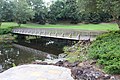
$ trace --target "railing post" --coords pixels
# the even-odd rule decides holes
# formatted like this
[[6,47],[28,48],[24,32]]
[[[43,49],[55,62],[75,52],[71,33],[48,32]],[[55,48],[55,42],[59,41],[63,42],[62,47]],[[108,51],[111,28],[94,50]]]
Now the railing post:
[[77,40],[80,40],[80,34],[77,35]]
[[44,35],[46,36],[46,31],[44,31]]
[[70,33],[69,38],[72,38],[72,33]]
[[51,38],[51,31],[49,34]]
[[89,32],[89,39],[90,41],[92,37],[91,36],[91,32]]
[[62,37],[64,37],[64,33],[62,33]]
[[57,36],[57,31],[55,34],[56,38]]

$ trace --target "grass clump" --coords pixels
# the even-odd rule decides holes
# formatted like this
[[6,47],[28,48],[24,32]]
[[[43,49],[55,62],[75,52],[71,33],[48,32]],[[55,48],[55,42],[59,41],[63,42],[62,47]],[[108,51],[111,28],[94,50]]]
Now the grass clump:
[[87,60],[87,56],[85,55],[87,55],[87,51],[88,47],[90,44],[90,42],[88,41],[79,41],[79,42],[71,47],[64,47],[64,53],[68,54],[67,55],[66,59],[70,62],[83,61]]
[[97,63],[100,65],[102,65],[103,70],[108,73],[113,74],[120,74],[120,31],[112,31],[114,32],[110,32],[102,35],[97,38],[97,40],[92,43],[89,48],[88,51],[89,58],[97,60]]

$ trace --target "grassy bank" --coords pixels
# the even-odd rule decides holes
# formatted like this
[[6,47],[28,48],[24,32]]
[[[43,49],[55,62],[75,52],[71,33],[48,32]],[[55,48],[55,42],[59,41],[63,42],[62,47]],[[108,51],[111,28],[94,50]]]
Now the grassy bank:
[[89,61],[93,60],[95,61],[95,65],[99,66],[99,68],[103,70],[105,72],[111,74],[120,74],[120,31],[111,31],[111,32],[103,34],[99,36],[98,37],[95,41],[91,42],[87,41],[83,41],[78,43],[75,45],[71,47],[65,47],[64,50],[65,53],[68,54],[66,58],[67,60],[71,62],[80,61]]
[[[70,24],[60,24],[52,25],[50,24],[42,25],[31,23],[27,24],[22,24],[21,27],[34,28],[58,28],[71,29],[75,29],[88,30],[118,30],[118,25],[114,23],[108,23],[94,24],[78,24],[74,25]],[[17,23],[11,22],[3,22],[2,24],[2,28],[6,28],[16,26],[18,26]]]

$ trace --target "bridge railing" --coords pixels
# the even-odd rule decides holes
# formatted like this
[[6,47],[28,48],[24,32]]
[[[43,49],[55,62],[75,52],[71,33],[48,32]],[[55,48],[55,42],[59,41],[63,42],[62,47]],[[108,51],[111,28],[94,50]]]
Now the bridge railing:
[[99,35],[106,32],[107,31],[100,31],[86,30],[72,29],[67,29],[53,28],[16,28],[11,31],[14,33],[22,34],[33,35],[40,36],[51,37],[62,38],[71,39],[82,40],[82,38],[85,39],[91,39],[97,36],[98,35]]

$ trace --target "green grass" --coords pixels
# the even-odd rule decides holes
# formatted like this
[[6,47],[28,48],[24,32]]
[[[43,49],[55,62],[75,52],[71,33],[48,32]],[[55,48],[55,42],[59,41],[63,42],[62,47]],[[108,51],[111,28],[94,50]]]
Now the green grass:
[[[68,24],[64,24],[66,25],[61,24],[51,25],[50,24],[42,25],[31,23],[27,24],[22,24],[21,27],[34,28],[58,28],[71,29],[76,29],[89,30],[118,30],[119,29],[117,24],[113,23],[108,23],[94,24],[80,24],[74,25],[70,24],[72,25]],[[18,26],[16,23],[12,22],[3,22],[2,24],[2,28],[8,28],[9,27]]]
[[3,22],[1,28],[7,28],[11,27],[18,26],[17,23],[11,22]]

